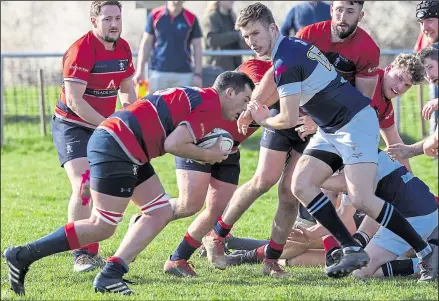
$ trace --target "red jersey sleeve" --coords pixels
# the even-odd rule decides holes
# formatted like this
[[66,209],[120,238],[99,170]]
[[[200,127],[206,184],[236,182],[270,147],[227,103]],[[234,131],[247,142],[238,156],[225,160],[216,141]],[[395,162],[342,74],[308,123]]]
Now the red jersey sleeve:
[[85,45],[73,45],[65,54],[63,60],[63,76],[64,80],[80,82],[80,83],[87,84],[92,69],[94,64],[94,56],[93,52],[91,48]]
[[361,52],[365,54],[360,56],[358,62],[356,66],[357,68],[357,72],[354,76],[362,78],[369,77],[376,77],[378,73],[379,65],[380,54],[380,50],[376,44],[372,42],[370,45],[369,50]]
[[379,121],[379,125],[381,129],[385,129],[390,127],[394,125],[395,123],[394,117],[394,113],[393,104],[390,102],[384,114],[380,115]]
[[312,43],[310,25],[307,26],[302,28],[296,33],[295,37],[310,43]]
[[125,46],[127,51],[128,57],[128,67],[126,73],[126,77],[124,78],[128,78],[131,77],[135,73],[135,69],[133,64],[132,53],[132,52],[128,43],[127,42]]
[[194,144],[195,143],[208,133],[212,131],[215,127],[214,125],[219,123],[212,122],[212,120],[218,119],[218,116],[210,111],[200,110],[197,109],[187,116],[180,124],[185,124],[189,130],[192,136]]

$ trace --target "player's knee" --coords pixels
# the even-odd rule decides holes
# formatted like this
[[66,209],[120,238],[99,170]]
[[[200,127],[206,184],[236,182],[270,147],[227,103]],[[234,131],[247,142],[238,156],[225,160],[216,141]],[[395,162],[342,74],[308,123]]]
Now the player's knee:
[[110,238],[114,234],[118,224],[122,221],[123,217],[122,213],[113,212],[104,210],[96,207],[93,207],[92,214],[89,220],[95,227],[96,239],[99,241],[104,240]]
[[309,188],[309,183],[307,183],[304,181],[300,179],[296,178],[292,183],[291,188],[293,194],[296,198],[300,200],[307,199],[306,195],[307,191]]
[[256,175],[252,178],[251,182],[251,186],[253,190],[260,192],[258,193],[263,194],[267,192],[277,183],[278,179],[275,179],[268,177],[257,175]]

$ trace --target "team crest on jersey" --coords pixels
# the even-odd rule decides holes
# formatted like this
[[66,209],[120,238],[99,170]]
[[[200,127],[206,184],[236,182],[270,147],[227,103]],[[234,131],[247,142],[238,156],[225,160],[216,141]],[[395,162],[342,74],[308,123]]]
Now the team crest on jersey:
[[107,87],[107,89],[115,90],[117,89],[115,85],[113,78],[109,83]]
[[120,71],[124,71],[125,69],[125,62],[124,61],[120,61],[119,63]]

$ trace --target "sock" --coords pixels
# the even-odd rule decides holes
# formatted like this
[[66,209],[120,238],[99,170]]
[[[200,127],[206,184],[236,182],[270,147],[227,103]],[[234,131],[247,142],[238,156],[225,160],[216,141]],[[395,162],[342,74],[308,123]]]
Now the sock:
[[369,236],[365,232],[361,231],[357,231],[357,232],[353,234],[353,238],[361,245],[361,247],[365,248],[369,242],[370,240]]
[[264,245],[268,244],[270,242],[267,240],[259,240],[244,238],[234,237],[230,237],[232,238],[227,239],[225,243],[225,245],[228,249],[243,250],[252,250]]
[[326,254],[330,254],[334,250],[337,248],[340,248],[340,245],[335,238],[331,235],[328,235],[330,236],[326,236],[323,240],[323,244],[324,248]]
[[256,249],[256,256],[258,260],[263,260],[265,257],[265,250],[268,245],[268,244],[261,246]]
[[338,216],[334,207],[328,197],[322,193],[320,193],[308,204],[307,209],[312,216],[333,235],[343,248],[346,247],[359,247],[358,243],[354,240],[345,226]]
[[229,225],[223,222],[223,221],[220,215],[214,227],[214,230],[215,234],[221,237],[225,238],[229,233],[230,232],[233,225]]
[[79,257],[81,255],[85,254],[89,254],[93,256],[97,255],[99,251],[99,243],[92,243],[94,244],[90,244],[78,249],[72,251],[73,254],[75,258]]
[[283,251],[284,245],[286,244],[278,244],[271,239],[270,239],[269,243],[266,248],[265,251],[265,258],[268,259],[279,259]]
[[201,243],[197,241],[192,237],[191,237],[189,233],[186,233],[183,240],[173,254],[170,259],[171,261],[175,261],[183,259],[188,260],[193,254],[196,250],[198,248],[201,246]]
[[106,263],[104,267],[101,272],[104,275],[111,278],[122,278],[123,275],[129,271],[129,268],[122,258],[113,256],[108,258]]
[[388,229],[402,238],[414,249],[418,258],[422,258],[430,254],[432,250],[429,244],[425,241],[422,238],[414,229],[411,225],[394,206],[389,203],[385,202],[383,207],[379,215],[376,220],[380,224],[384,227]]
[[64,226],[59,228],[50,234],[26,245],[17,253],[17,260],[29,265],[35,261],[40,259],[57,253],[64,252],[69,250],[76,249],[80,247],[76,233],[74,227],[74,223],[69,223]]
[[385,264],[381,266],[384,276],[384,277],[403,276],[408,276],[413,274],[419,272],[419,268],[417,264],[418,264],[419,260],[418,258],[412,258],[410,259],[396,260],[386,263]]

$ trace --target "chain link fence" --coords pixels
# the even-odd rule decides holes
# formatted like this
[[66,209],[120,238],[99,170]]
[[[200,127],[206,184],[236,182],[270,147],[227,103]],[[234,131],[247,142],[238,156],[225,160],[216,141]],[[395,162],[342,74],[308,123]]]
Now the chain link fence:
[[[9,139],[36,137],[51,133],[51,120],[55,105],[60,95],[62,80],[62,54],[2,54],[1,60],[2,100],[2,142],[7,144]],[[412,87],[402,98],[394,99],[395,113],[399,130],[405,142],[417,141],[427,134],[428,124],[422,121],[421,112],[422,104],[428,101],[428,86],[421,87]],[[383,50],[381,61],[386,64],[394,58],[398,53],[411,51],[412,50]],[[241,54],[247,58],[253,56],[251,51],[243,50],[241,51],[221,51],[221,55]],[[220,54],[215,51],[205,51],[204,55]]]

